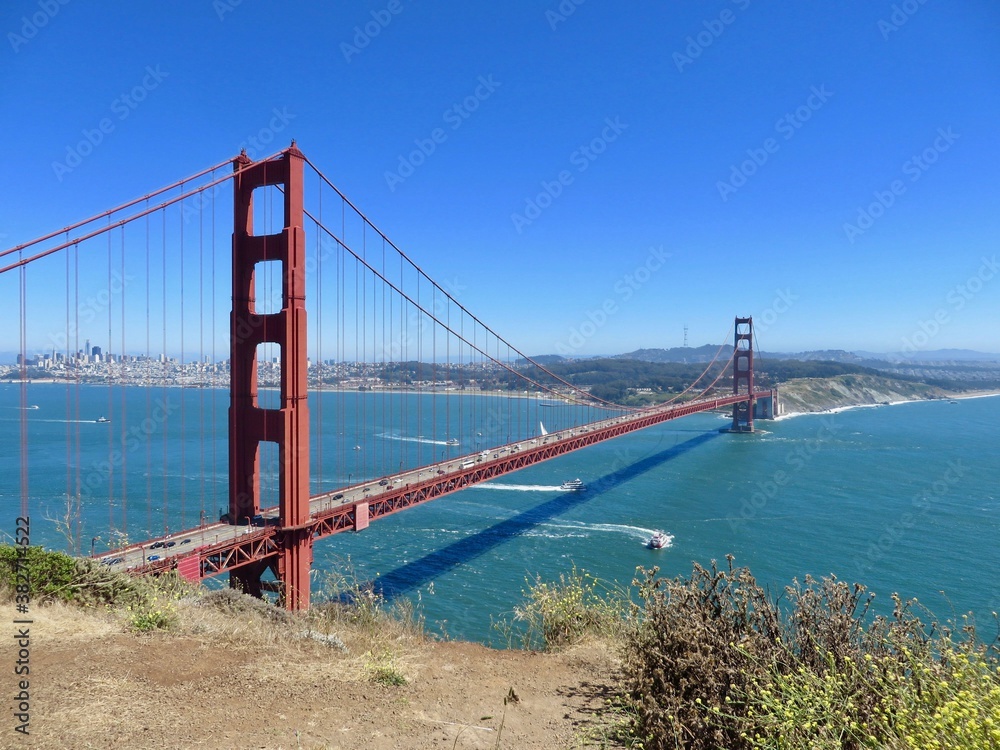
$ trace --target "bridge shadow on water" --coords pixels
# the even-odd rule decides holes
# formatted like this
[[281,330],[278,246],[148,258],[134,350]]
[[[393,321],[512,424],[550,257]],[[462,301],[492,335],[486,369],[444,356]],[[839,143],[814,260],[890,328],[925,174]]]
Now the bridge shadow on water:
[[373,581],[374,589],[388,599],[410,592],[428,583],[439,575],[480,556],[512,539],[517,537],[575,507],[582,505],[623,484],[720,436],[719,431],[711,431],[645,457],[625,467],[586,483],[587,489],[581,492],[562,491],[554,498],[392,570]]

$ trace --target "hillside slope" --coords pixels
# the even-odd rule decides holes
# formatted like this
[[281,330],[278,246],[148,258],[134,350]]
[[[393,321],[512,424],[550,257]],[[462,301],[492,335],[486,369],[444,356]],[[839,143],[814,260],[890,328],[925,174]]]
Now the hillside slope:
[[[8,726],[0,747],[48,748],[218,748],[389,750],[429,748],[516,748],[540,750],[588,746],[582,741],[611,692],[615,661],[608,648],[592,642],[557,653],[494,650],[471,643],[434,641],[397,632],[388,626],[339,629],[347,648],[344,652],[302,634],[301,624],[275,622],[254,609],[225,613],[181,603],[179,625],[168,632],[134,633],[113,613],[58,604],[33,607],[31,631],[30,736],[21,741]],[[405,677],[406,685],[386,685],[371,677],[387,665]],[[7,637],[0,647],[0,659],[10,666],[18,656],[15,640]]]
[[865,374],[849,374],[826,378],[806,378],[794,379],[778,384],[782,414],[825,411],[830,409],[854,406],[883,404],[892,402],[947,398],[950,394],[945,390],[930,385]]

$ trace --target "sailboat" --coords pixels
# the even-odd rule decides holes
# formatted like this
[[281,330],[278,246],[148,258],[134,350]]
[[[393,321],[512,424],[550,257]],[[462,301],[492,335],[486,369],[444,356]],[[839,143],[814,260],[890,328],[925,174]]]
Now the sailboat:
[[544,426],[544,425],[540,420],[540,432],[542,436],[545,436],[549,434],[549,433]]

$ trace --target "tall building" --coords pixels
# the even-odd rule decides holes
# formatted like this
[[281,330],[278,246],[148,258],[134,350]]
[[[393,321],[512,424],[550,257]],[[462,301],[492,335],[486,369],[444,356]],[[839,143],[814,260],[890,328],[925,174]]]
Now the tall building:
[[[95,346],[90,349],[90,354],[95,357],[101,356],[102,352],[101,347]],[[89,340],[88,345],[89,347]]]

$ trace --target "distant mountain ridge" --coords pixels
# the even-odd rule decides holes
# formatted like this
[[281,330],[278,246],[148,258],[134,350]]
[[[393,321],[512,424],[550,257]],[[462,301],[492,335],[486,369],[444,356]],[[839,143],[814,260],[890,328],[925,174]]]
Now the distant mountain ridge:
[[[805,361],[827,361],[856,364],[875,362],[897,363],[902,361],[915,362],[1000,362],[1000,353],[989,353],[966,349],[943,349],[902,354],[898,353],[878,353],[866,351],[849,351],[837,349],[796,352],[757,352],[759,358]],[[717,345],[704,345],[699,347],[645,348],[626,353],[601,357],[592,356],[566,357],[559,355],[541,355],[532,358],[538,363],[545,364],[571,361],[575,359],[593,359],[598,358],[634,360],[658,363],[707,363],[712,361],[720,351]],[[722,347],[721,356],[728,360],[733,347],[727,344]]]

